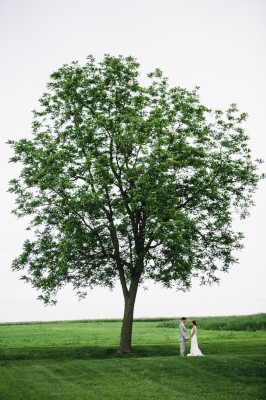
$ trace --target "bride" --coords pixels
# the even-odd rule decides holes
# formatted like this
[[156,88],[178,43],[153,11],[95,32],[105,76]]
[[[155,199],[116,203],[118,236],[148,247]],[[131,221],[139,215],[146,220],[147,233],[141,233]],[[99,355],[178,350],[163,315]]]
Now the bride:
[[191,334],[189,338],[187,340],[191,339],[191,346],[190,353],[186,356],[203,356],[203,355],[200,350],[198,346],[197,339],[197,334],[196,321],[192,321],[192,325]]

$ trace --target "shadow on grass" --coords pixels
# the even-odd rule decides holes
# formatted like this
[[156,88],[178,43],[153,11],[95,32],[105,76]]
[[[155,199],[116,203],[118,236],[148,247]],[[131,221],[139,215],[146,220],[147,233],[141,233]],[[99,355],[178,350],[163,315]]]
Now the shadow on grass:
[[[179,342],[175,345],[139,345],[133,346],[133,352],[128,355],[119,355],[117,352],[117,347],[85,346],[81,347],[72,347],[68,346],[62,347],[53,347],[9,348],[0,348],[0,361],[17,360],[30,360],[53,359],[57,360],[82,359],[100,359],[123,358],[157,357],[174,357],[179,356]],[[246,341],[240,340],[242,341],[218,342],[203,342],[199,345],[204,355],[222,355],[234,353],[236,355],[246,354],[250,352],[253,353],[255,347],[257,352],[261,348],[262,352],[264,349],[264,343],[254,343],[250,340]],[[187,350],[189,351],[190,346],[188,345]]]

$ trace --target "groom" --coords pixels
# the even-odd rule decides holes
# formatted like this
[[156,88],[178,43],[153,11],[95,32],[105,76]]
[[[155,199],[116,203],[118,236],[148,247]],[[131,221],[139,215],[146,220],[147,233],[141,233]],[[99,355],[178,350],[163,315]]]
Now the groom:
[[180,356],[185,356],[186,345],[187,337],[186,333],[187,331],[185,326],[186,320],[185,316],[184,318],[183,316],[181,319],[181,322],[179,326],[179,332],[180,350]]

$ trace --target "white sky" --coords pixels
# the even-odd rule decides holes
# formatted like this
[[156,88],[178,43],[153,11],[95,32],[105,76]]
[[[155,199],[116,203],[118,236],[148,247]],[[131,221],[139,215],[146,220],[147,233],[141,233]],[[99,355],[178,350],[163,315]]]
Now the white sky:
[[[98,318],[121,318],[123,310],[123,301],[120,287],[111,292],[106,289],[91,290],[86,300],[78,302],[70,287],[63,290],[58,297],[60,303],[55,307],[44,307],[42,303],[36,300],[38,293],[19,279],[20,274],[11,271],[11,262],[21,251],[22,244],[27,237],[26,221],[17,219],[10,213],[14,204],[14,197],[6,192],[9,180],[17,175],[18,168],[7,163],[12,153],[5,143],[8,139],[30,138],[32,116],[31,111],[36,107],[51,73],[65,63],[78,59],[82,64],[88,54],[93,54],[99,61],[105,53],[135,56],[141,64],[143,75],[157,67],[161,68],[172,84],[191,89],[199,85],[201,100],[207,107],[224,109],[232,102],[236,102],[241,110],[250,113],[246,129],[251,138],[250,143],[254,157],[266,159],[265,120],[266,94],[266,1],[260,0],[65,0],[0,0],[1,81],[0,154],[1,191],[0,226],[0,322],[13,321],[77,319]],[[266,181],[262,181],[254,199],[256,206],[251,209],[251,216],[245,221],[235,221],[235,227],[245,233],[245,248],[239,255],[239,264],[233,267],[229,273],[221,276],[220,286],[202,287],[195,281],[191,292],[183,293],[164,289],[159,285],[148,284],[149,291],[139,290],[134,317],[170,316],[231,315],[265,312],[265,271]]]

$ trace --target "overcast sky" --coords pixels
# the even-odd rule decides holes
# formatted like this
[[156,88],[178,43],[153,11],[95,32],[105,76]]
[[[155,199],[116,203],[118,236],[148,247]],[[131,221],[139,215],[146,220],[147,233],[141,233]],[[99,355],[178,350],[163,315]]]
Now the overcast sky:
[[[11,213],[14,203],[14,197],[6,192],[9,180],[17,175],[18,167],[7,163],[12,151],[4,144],[8,139],[31,138],[31,111],[38,106],[38,100],[44,91],[50,74],[65,63],[77,60],[83,63],[88,54],[93,54],[99,61],[105,53],[135,56],[141,64],[143,75],[157,67],[161,68],[172,84],[191,89],[199,85],[201,101],[208,107],[225,109],[231,102],[236,102],[241,111],[248,111],[249,117],[246,127],[254,157],[266,159],[265,129],[266,125],[266,23],[266,2],[262,0],[51,0],[0,0],[1,81],[0,156],[1,189],[0,262],[0,322],[15,321],[106,318],[122,318],[123,304],[122,292],[119,286],[112,292],[105,289],[96,289],[89,292],[87,299],[79,302],[69,287],[59,293],[57,307],[44,307],[42,303],[36,300],[38,293],[28,285],[19,280],[20,274],[11,271],[11,262],[21,251],[22,245],[27,236],[26,221],[16,219]],[[135,317],[226,315],[247,314],[265,312],[266,196],[266,181],[262,181],[254,198],[256,206],[252,208],[250,217],[244,221],[235,220],[235,229],[243,231],[245,235],[245,248],[239,255],[239,264],[231,268],[230,273],[221,275],[220,286],[202,287],[194,280],[192,291],[181,293],[148,283],[149,291],[140,289],[136,302]],[[265,163],[261,170],[266,170]]]

